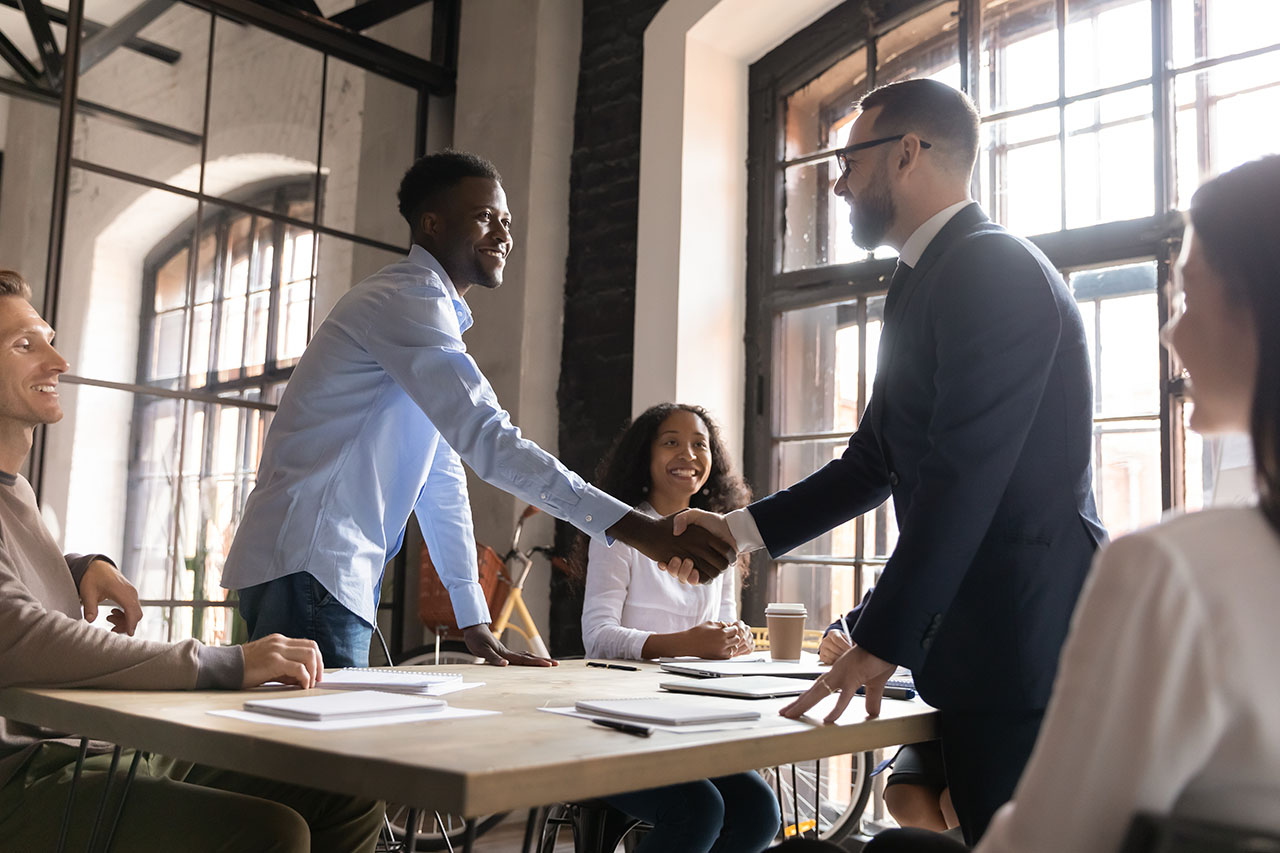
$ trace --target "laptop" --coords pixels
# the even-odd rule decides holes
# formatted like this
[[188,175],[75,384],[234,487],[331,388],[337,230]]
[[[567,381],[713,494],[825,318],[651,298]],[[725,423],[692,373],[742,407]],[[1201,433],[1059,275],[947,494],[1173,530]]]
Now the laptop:
[[760,711],[729,707],[722,704],[714,704],[714,700],[696,700],[665,696],[649,696],[632,698],[592,700],[581,700],[575,703],[575,710],[581,713],[642,723],[672,726],[755,720],[760,719]]
[[671,692],[721,696],[746,699],[760,699],[793,696],[801,694],[812,685],[807,679],[776,676],[743,676],[734,678],[700,679],[682,679],[660,682],[660,688]]
[[819,663],[816,655],[812,655],[811,660],[807,659],[797,663],[770,660],[744,661],[729,660],[719,661],[698,660],[665,662],[660,664],[661,669],[667,672],[704,678],[760,676],[773,676],[814,680],[831,668]]

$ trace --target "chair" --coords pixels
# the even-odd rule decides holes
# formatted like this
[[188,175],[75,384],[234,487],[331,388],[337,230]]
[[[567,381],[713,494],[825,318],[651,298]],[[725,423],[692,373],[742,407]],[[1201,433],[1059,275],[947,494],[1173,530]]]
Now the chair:
[[1174,816],[1139,813],[1133,818],[1119,853],[1280,853],[1280,836],[1272,832]]
[[530,853],[529,845],[535,833],[531,831],[536,826],[536,848],[532,853],[553,853],[561,828],[568,827],[572,831],[575,853],[612,853],[628,834],[648,827],[644,822],[629,816],[599,800],[585,800],[576,802],[558,804],[531,811],[529,825],[526,832],[524,851]]

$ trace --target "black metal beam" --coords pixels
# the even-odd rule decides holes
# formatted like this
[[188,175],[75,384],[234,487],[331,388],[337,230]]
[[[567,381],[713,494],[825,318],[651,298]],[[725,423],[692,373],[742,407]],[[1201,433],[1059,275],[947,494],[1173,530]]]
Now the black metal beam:
[[367,0],[348,9],[330,16],[329,20],[356,32],[360,32],[421,5],[430,0]]
[[60,85],[62,71],[62,55],[53,36],[49,18],[42,3],[37,0],[17,0],[26,18],[44,66],[44,76],[51,87],[56,88]]
[[[175,64],[181,57],[181,52],[149,40],[142,38],[133,38],[124,43],[125,47],[136,52],[169,64]],[[67,13],[63,10],[46,5],[44,9],[51,22],[65,27],[67,23]],[[86,38],[106,29],[106,25],[87,19],[83,23],[83,31]],[[15,9],[21,10],[19,0],[0,0],[0,5]]]
[[184,0],[189,4],[268,31],[409,86],[416,87],[426,86],[435,95],[453,94],[456,76],[453,71],[349,30],[325,18],[306,13],[276,0]]
[[[197,145],[202,138],[199,134],[128,113],[109,106],[90,101],[80,100],[75,104],[78,111],[106,119],[130,128],[184,144]],[[57,107],[61,102],[61,94],[49,89],[26,84],[0,77],[0,94],[21,98]]]
[[459,38],[461,11],[459,0],[433,0],[433,15],[431,60],[455,72],[458,66],[457,49]]
[[84,39],[80,54],[79,71],[82,75],[107,57],[172,6],[174,0],[144,0],[110,26]]
[[323,16],[323,14],[314,0],[283,0],[286,4],[307,13],[314,15]]
[[11,40],[0,31],[0,55],[28,85],[36,86],[40,85],[40,72]]

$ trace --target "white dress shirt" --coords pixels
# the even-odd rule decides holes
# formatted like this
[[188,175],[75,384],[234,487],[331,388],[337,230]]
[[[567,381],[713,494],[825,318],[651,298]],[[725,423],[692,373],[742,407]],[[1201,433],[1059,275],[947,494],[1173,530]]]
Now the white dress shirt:
[[239,589],[305,570],[350,611],[373,625],[378,587],[385,563],[399,549],[409,513],[415,513],[460,627],[491,621],[477,573],[473,526],[462,460],[481,478],[598,538],[630,508],[588,484],[532,442],[521,436],[460,338],[472,322],[471,312],[434,256],[415,244],[408,256],[359,283],[341,299],[318,329],[292,374],[267,435],[258,477],[227,559],[222,586]]
[[1035,749],[1013,798],[996,815],[975,853],[1069,853],[1117,850],[1134,811],[1146,810],[1280,832],[1280,678],[1276,678],[1276,652],[1280,644],[1280,539],[1258,510],[1236,508],[1201,511],[1115,541],[1099,554],[1076,611],[1052,697]]
[[[618,540],[609,545],[596,537],[590,542],[582,622],[583,640],[587,656],[610,659],[641,659],[643,647],[650,634],[679,632],[711,620],[732,622],[738,619],[735,597],[734,570],[732,566],[707,584],[686,585],[659,568],[654,561]],[[648,503],[635,508],[653,519],[661,517]]]
[[[912,268],[917,266],[925,250],[947,223],[963,209],[973,203],[969,198],[946,207],[922,223],[904,243],[899,255],[900,262]],[[747,506],[727,513],[726,519],[739,553],[747,553],[764,548],[765,544],[755,521]]]

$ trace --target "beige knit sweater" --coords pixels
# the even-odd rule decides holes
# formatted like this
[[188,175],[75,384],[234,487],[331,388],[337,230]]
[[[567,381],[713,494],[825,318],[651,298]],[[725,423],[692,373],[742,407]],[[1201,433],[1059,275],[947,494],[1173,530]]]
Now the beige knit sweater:
[[[171,644],[139,640],[93,627],[84,621],[77,586],[92,557],[63,556],[41,519],[31,486],[24,478],[0,472],[0,687],[23,686],[90,687],[124,689],[240,688],[243,677],[243,656],[239,647],[207,647],[193,639]],[[6,784],[41,740],[63,739],[66,735],[0,717],[0,785]]]

